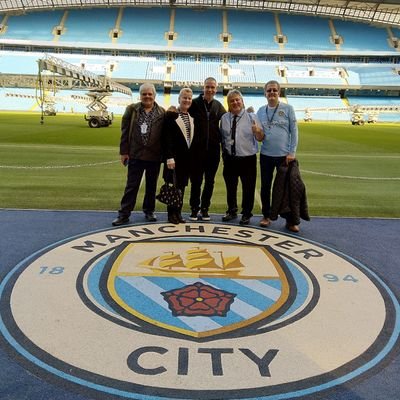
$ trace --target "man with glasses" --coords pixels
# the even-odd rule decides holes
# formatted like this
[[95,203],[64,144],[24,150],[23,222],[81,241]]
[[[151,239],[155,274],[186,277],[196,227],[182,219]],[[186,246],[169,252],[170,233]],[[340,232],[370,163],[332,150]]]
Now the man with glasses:
[[[210,220],[209,209],[213,192],[215,179],[219,164],[221,151],[220,149],[221,137],[220,133],[219,122],[222,116],[226,111],[222,104],[214,98],[217,91],[217,83],[214,78],[210,77],[205,79],[203,93],[193,100],[189,113],[194,119],[196,135],[191,146],[192,150],[191,171],[190,179],[191,183],[190,202],[191,211],[190,220],[196,220],[200,219],[206,221]],[[204,186],[202,191],[203,178],[204,180]]]
[[155,200],[157,184],[161,162],[161,137],[163,129],[165,110],[155,102],[156,92],[154,84],[144,83],[139,87],[140,98],[140,102],[128,106],[122,118],[121,127],[120,153],[121,163],[128,168],[126,187],[121,202],[121,206],[117,217],[112,223],[113,227],[128,224],[130,215],[135,206],[137,196],[143,175],[145,173],[145,193],[142,208],[147,221],[152,222],[158,220],[154,214],[155,208]]
[[[265,136],[260,151],[261,189],[261,197],[263,218],[260,222],[260,226],[267,227],[271,224],[270,216],[271,206],[271,191],[273,180],[274,171],[283,163],[287,165],[294,160],[298,142],[298,131],[294,108],[290,105],[279,101],[280,91],[280,84],[274,80],[267,82],[264,88],[264,93],[267,100],[267,104],[258,110],[257,115],[262,125]],[[295,224],[288,217],[286,226],[291,232],[299,232],[299,226]]]

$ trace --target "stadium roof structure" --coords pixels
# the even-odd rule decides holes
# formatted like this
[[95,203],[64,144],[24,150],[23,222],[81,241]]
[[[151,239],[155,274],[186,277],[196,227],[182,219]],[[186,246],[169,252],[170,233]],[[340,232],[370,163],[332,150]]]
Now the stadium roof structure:
[[251,10],[313,15],[351,20],[367,23],[382,24],[393,26],[400,26],[400,0],[379,0],[359,1],[337,0],[262,0],[149,0],[25,0],[0,0],[0,14],[10,13],[15,14],[59,8],[65,9],[78,8],[109,7],[188,7],[200,9],[211,8],[218,8]]

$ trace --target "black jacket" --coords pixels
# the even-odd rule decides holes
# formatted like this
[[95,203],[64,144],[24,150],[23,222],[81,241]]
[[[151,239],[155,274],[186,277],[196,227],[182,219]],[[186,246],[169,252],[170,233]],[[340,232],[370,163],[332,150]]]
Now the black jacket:
[[306,190],[305,186],[301,178],[298,161],[294,160],[287,165],[284,163],[279,167],[273,184],[272,197],[272,202],[270,216],[270,220],[276,220],[279,214],[282,218],[286,218],[291,224],[299,225],[301,219],[309,221],[308,207],[307,203]]
[[203,94],[194,99],[189,110],[190,115],[194,118],[196,133],[192,146],[195,157],[200,159],[205,156],[206,152],[210,151],[219,154],[220,150],[221,136],[219,126],[219,122],[222,115],[226,113],[226,111],[222,104],[216,99],[212,100],[209,113],[207,111],[204,101]]

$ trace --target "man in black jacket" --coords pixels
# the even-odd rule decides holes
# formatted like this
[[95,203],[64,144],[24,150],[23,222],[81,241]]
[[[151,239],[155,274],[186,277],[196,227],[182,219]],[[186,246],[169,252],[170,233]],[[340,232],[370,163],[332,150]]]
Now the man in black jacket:
[[[226,111],[222,104],[214,98],[217,91],[217,83],[214,78],[210,77],[205,79],[203,93],[192,102],[189,112],[194,119],[196,130],[196,134],[192,144],[192,154],[193,154],[190,179],[191,183],[190,203],[191,211],[190,220],[196,220],[201,219],[206,221],[210,220],[209,209],[214,187],[215,176],[217,172],[220,160],[221,149],[220,148],[221,138],[219,126],[220,119]],[[202,191],[203,177],[204,179],[204,186]]]
[[122,164],[128,166],[128,170],[127,181],[118,216],[112,223],[113,227],[128,224],[130,215],[135,206],[137,196],[143,174],[145,173],[145,194],[142,207],[146,220],[152,222],[158,220],[154,214],[155,206],[156,187],[160,169],[162,148],[161,143],[161,138],[163,130],[164,118],[165,110],[155,102],[156,91],[154,85],[145,82],[139,89],[140,97],[140,102],[128,106],[122,118],[121,127],[120,155]]

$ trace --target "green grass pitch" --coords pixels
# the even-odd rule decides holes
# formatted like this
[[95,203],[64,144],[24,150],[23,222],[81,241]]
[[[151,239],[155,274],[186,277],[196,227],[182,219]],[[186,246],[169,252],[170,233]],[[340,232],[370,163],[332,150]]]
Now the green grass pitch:
[[[2,112],[0,118],[0,208],[83,210],[117,210],[126,180],[126,170],[119,162],[120,117],[116,117],[111,127],[90,130],[82,115],[59,114],[54,117],[45,117],[44,124],[40,124],[40,115],[36,113]],[[314,216],[384,217],[400,217],[400,133],[399,124],[381,124],[353,126],[349,123],[299,122],[299,145],[297,154],[303,179],[306,184],[310,214]],[[223,213],[226,208],[225,191],[221,162],[210,212]],[[258,177],[254,214],[260,214]],[[135,210],[140,210],[143,196],[140,192]],[[156,211],[165,211],[165,207],[158,202]],[[186,196],[184,210],[188,211],[188,196]]]

